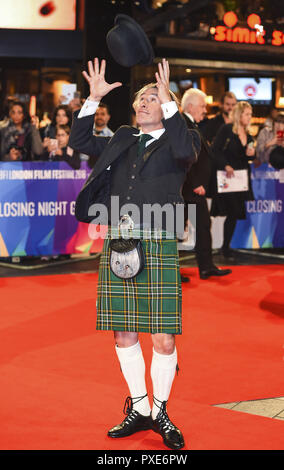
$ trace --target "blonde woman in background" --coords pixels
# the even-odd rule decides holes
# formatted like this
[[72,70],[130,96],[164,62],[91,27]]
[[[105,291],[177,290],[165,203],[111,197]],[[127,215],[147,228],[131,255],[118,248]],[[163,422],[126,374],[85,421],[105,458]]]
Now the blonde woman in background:
[[234,171],[237,170],[247,169],[249,177],[249,191],[234,192],[221,194],[217,193],[212,201],[211,216],[226,216],[222,249],[222,254],[227,258],[233,258],[233,253],[230,248],[230,244],[235,228],[238,219],[246,219],[246,214],[245,201],[253,199],[250,177],[250,170],[249,161],[254,159],[255,152],[253,139],[249,132],[252,115],[252,107],[247,101],[241,101],[237,103],[232,112],[232,123],[223,125],[218,132],[213,143],[213,151],[216,161],[217,169],[226,171],[227,178],[234,177]]

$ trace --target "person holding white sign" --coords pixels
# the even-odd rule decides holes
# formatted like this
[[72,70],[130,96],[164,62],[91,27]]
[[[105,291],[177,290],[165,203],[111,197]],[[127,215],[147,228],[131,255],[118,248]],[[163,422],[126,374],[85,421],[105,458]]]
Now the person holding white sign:
[[213,143],[213,150],[218,170],[224,170],[224,175],[228,178],[235,178],[235,170],[246,170],[248,179],[248,189],[244,189],[240,184],[239,188],[235,186],[233,192],[224,192],[220,189],[217,194],[213,197],[211,211],[211,216],[226,216],[224,227],[224,235],[222,249],[223,255],[227,258],[233,257],[233,253],[230,248],[230,244],[235,228],[237,220],[246,218],[245,201],[254,199],[250,179],[250,170],[249,161],[254,159],[255,152],[253,139],[249,132],[249,128],[252,116],[252,107],[248,102],[239,101],[232,112],[232,124],[226,124],[219,130]]

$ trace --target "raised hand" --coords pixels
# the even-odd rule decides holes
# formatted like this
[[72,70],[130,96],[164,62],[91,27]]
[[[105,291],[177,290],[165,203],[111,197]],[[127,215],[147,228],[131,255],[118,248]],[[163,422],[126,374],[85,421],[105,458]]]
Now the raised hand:
[[225,169],[226,173],[226,177],[229,178],[235,177],[234,176],[234,170],[230,165],[226,165],[224,169]]
[[204,196],[206,193],[204,186],[200,185],[202,186],[199,186],[194,189],[193,188],[193,192],[199,195]]
[[163,64],[159,63],[158,66],[158,72],[155,73],[155,77],[157,82],[158,96],[162,104],[171,101],[171,97],[169,91],[169,81],[170,73],[169,64],[167,60],[163,58],[162,63]]
[[90,90],[90,94],[89,99],[95,101],[99,101],[107,94],[115,88],[121,86],[123,83],[117,82],[110,84],[105,81],[105,75],[106,61],[102,59],[101,66],[100,66],[98,58],[94,58],[94,65],[92,61],[88,61],[88,68],[89,74],[84,70],[82,73],[84,77],[89,84]]

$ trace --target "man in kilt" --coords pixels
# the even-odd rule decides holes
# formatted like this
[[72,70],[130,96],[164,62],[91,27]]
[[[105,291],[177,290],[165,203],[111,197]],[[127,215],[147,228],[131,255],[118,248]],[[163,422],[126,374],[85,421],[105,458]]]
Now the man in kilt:
[[[177,353],[175,345],[175,334],[181,334],[181,285],[176,233],[170,237],[163,218],[159,231],[151,218],[150,228],[143,219],[138,222],[134,219],[137,238],[141,239],[145,260],[144,269],[135,277],[126,280],[116,276],[110,268],[110,230],[105,240],[100,262],[97,303],[97,329],[114,331],[115,349],[123,374],[129,388],[130,394],[126,401],[126,417],[123,422],[108,431],[108,436],[115,438],[128,436],[138,431],[151,429],[160,434],[166,446],[176,450],[184,447],[184,440],[181,432],[169,419],[166,408],[177,366]],[[128,126],[121,126],[112,138],[92,136],[93,117],[101,99],[114,88],[122,85],[118,82],[110,84],[105,81],[105,60],[100,63],[97,57],[93,62],[88,61],[88,70],[82,72],[90,87],[90,95],[79,113],[74,119],[69,144],[73,148],[85,154],[95,156],[97,160],[92,172],[77,198],[75,212],[78,220],[91,223],[97,212],[91,208],[99,204],[108,209],[108,224],[113,224],[113,214],[109,215],[112,196],[119,197],[119,217],[124,214],[122,205],[132,204],[142,213],[144,204],[158,204],[162,207],[169,203],[171,208],[183,203],[181,191],[187,172],[191,164],[196,161],[200,148],[200,139],[196,130],[189,130],[178,110],[174,95],[169,89],[169,64],[164,58],[155,75],[156,83],[148,85],[138,92],[133,105],[139,129]],[[153,354],[151,366],[151,375],[153,386],[153,405],[151,410],[145,383],[145,365],[138,337],[139,332],[151,332],[153,344]]]

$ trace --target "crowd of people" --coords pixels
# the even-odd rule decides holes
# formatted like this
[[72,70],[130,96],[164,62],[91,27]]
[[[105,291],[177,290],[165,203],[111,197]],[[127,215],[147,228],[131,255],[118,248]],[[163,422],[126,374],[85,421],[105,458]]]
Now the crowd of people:
[[[30,116],[25,103],[16,100],[11,102],[9,111],[0,124],[0,161],[30,161],[65,160],[72,164],[78,165],[79,160],[77,155],[72,159],[73,153],[68,143],[72,122],[72,115],[75,110],[80,110],[84,101],[78,100],[72,100],[68,105],[60,104],[55,108],[51,118],[46,112],[41,122],[37,116]],[[284,143],[284,114],[273,108],[254,141],[255,155],[255,164],[270,163],[277,169],[284,167]],[[232,122],[232,114],[233,108],[237,101],[233,93],[225,92],[220,103],[220,110],[213,118],[208,119],[205,114],[198,124],[200,131],[212,150],[213,141],[217,142],[217,152],[213,152],[220,167],[220,142],[217,138],[217,133],[223,125]],[[112,136],[113,132],[108,126],[111,115],[108,105],[104,103],[100,103],[94,119],[94,135]],[[90,158],[90,167],[95,163]],[[81,160],[85,157],[81,155]]]
[[[231,273],[231,269],[220,269],[214,265],[212,256],[211,217],[225,216],[221,254],[228,260],[234,260],[235,253],[231,248],[231,242],[237,221],[246,218],[246,201],[254,199],[251,181],[251,164],[257,167],[263,163],[269,163],[276,169],[284,168],[284,114],[273,109],[264,123],[257,136],[253,138],[250,132],[250,128],[253,112],[252,106],[246,101],[237,102],[235,95],[231,92],[225,92],[221,99],[220,110],[213,118],[207,119],[206,114],[206,94],[200,90],[193,88],[185,92],[181,101],[181,111],[190,129],[197,128],[201,138],[201,149],[196,163],[193,164],[187,175],[183,188],[183,197],[186,205],[195,203],[196,209],[196,236],[195,253],[201,279],[207,279],[212,276],[223,276]],[[227,178],[233,178],[236,170],[246,170],[248,185],[247,190],[227,192],[219,192],[217,186],[217,170],[223,171]],[[208,208],[207,198],[212,199],[211,209]],[[187,278],[182,275],[182,282],[188,282]]]
[[[74,99],[68,104],[59,104],[55,109],[50,119],[48,113],[44,113],[44,118],[40,121],[37,116],[29,116],[26,104],[17,100],[11,101],[8,113],[0,123],[0,161],[55,161],[64,160],[76,168],[80,165],[80,160],[88,160],[91,168],[94,164],[92,157],[74,154],[68,143],[72,122],[72,115],[75,110],[80,110],[84,100]],[[277,169],[282,168],[284,164],[284,114],[274,108],[259,131],[253,146],[255,150],[255,164],[270,163]],[[231,123],[233,118],[232,110],[237,102],[233,93],[225,92],[220,103],[220,110],[213,118],[208,119],[205,113],[198,123],[199,128],[205,140],[213,152],[216,160],[213,165],[220,167],[222,156],[220,146],[223,140],[216,136],[222,125]],[[93,135],[112,136],[113,132],[108,126],[111,115],[108,105],[104,103],[100,103],[94,119]],[[251,107],[249,124],[245,127],[249,128],[253,111]],[[233,133],[238,134],[236,124]],[[181,106],[180,111],[184,111]]]
[[[41,122],[38,117],[29,115],[26,105],[22,102],[16,100],[11,102],[8,113],[0,123],[0,161],[66,161],[69,165],[75,169],[80,168],[81,160],[88,160],[90,168],[95,164],[92,160],[92,156],[83,155],[73,151],[68,145],[69,137],[71,130],[73,112],[81,108],[81,102],[73,100],[68,104],[60,104],[55,108],[50,120],[45,112],[44,117]],[[109,108],[107,104],[101,103],[96,113],[93,131],[95,135],[112,136],[113,132],[107,126],[110,116]]]

